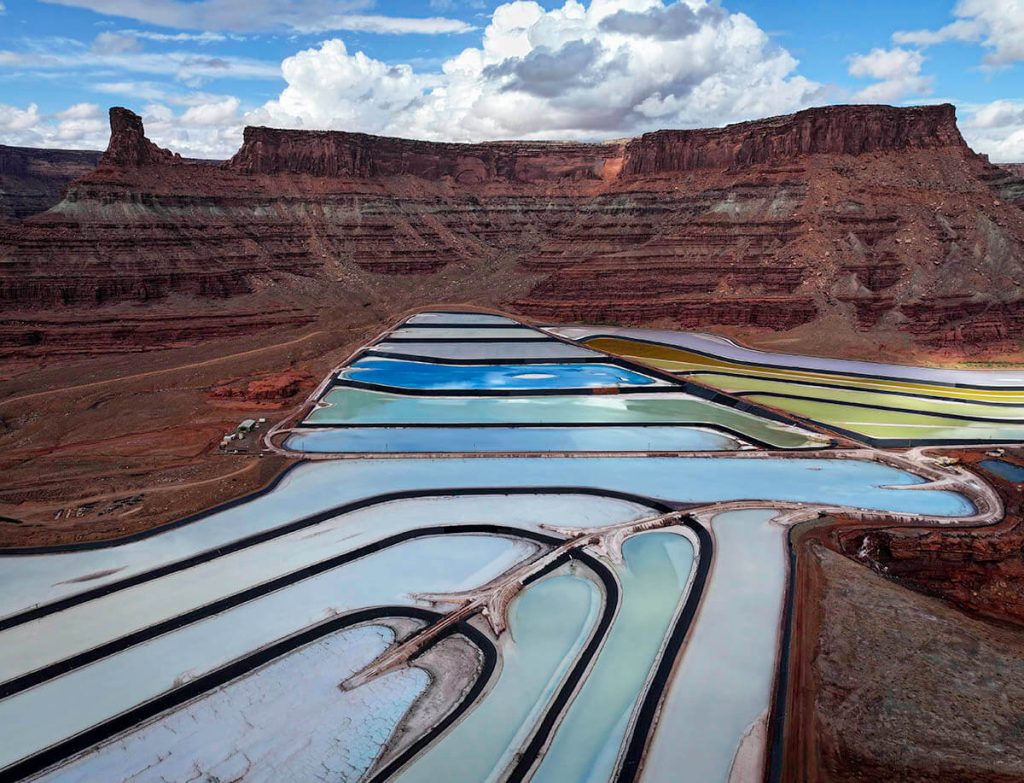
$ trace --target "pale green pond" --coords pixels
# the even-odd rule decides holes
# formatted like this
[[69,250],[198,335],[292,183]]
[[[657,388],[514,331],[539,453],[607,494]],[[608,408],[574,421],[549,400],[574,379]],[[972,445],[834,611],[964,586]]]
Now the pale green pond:
[[835,403],[798,400],[759,394],[746,399],[779,408],[813,420],[832,425],[875,439],[906,440],[970,441],[975,442],[1024,440],[1024,423],[1014,424],[975,422],[953,419],[932,415],[879,410]]
[[[729,391],[795,395],[803,397],[812,397],[823,402],[847,403],[897,408],[933,415],[945,414],[993,419],[1018,419],[1024,425],[1024,405],[999,405],[906,395],[882,393],[796,383],[791,383],[713,374],[699,374],[692,377],[709,385]],[[774,407],[787,408],[790,401],[780,399]]]
[[666,393],[659,394],[567,395],[488,397],[446,397],[402,395],[339,386],[323,397],[324,406],[314,409],[305,420],[309,425],[428,424],[434,425],[467,424],[669,424],[718,425],[738,434],[781,448],[803,448],[823,445],[812,434],[684,394]]

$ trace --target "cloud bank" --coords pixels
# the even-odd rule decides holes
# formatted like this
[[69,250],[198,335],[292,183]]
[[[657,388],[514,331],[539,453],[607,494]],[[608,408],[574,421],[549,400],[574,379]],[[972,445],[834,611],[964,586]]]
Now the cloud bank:
[[[237,150],[244,124],[353,131],[418,138],[461,141],[520,138],[597,139],[627,136],[658,128],[705,127],[779,114],[834,101],[901,103],[929,100],[935,80],[926,70],[929,48],[950,41],[970,42],[985,49],[984,68],[1007,68],[1024,58],[1024,0],[961,0],[952,8],[953,20],[941,29],[895,32],[892,45],[847,57],[848,73],[864,85],[847,91],[810,80],[799,73],[797,60],[745,14],[731,12],[718,0],[569,0],[550,10],[528,0],[511,1],[495,8],[479,29],[442,15],[414,19],[373,14],[373,0],[46,0],[172,28],[170,32],[115,27],[99,33],[91,43],[55,39],[15,51],[0,51],[0,65],[23,77],[42,80],[84,73],[92,90],[143,113],[152,139],[187,156],[223,158]],[[344,30],[390,34],[449,34],[477,30],[478,43],[442,61],[425,65],[376,59],[333,36],[275,63],[216,52],[217,43],[242,40],[265,29],[310,32]],[[46,146],[103,147],[106,142],[105,112],[93,100],[50,115],[36,106],[0,105],[0,143]],[[999,161],[1024,159],[1024,100],[1002,100],[982,105],[961,105],[961,126],[970,144]],[[256,106],[210,86],[230,84],[230,93],[240,80],[268,83],[259,93],[276,96]],[[430,0],[433,13],[445,14],[460,6],[450,0]]]
[[588,5],[572,0],[549,12],[535,2],[517,1],[497,7],[483,32],[481,46],[467,49],[443,63],[440,73],[422,73],[407,65],[391,65],[350,50],[341,39],[331,39],[286,59],[281,66],[287,88],[249,116],[254,123],[296,127],[342,129],[434,139],[469,140],[512,138],[596,138],[629,134],[658,127],[703,126],[788,112],[822,99],[824,87],[797,74],[797,61],[744,14],[728,12],[716,3],[696,0],[666,4],[658,0],[594,0]]

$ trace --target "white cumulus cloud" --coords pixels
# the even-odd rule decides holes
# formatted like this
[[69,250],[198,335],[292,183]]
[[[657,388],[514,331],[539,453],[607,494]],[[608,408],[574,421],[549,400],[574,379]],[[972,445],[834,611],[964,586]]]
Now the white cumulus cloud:
[[182,116],[182,122],[188,125],[209,126],[220,126],[237,121],[237,111],[240,105],[240,99],[230,96],[218,101],[199,104],[187,109]]
[[496,7],[477,47],[469,48],[443,63],[440,74],[420,72],[409,65],[391,65],[351,50],[340,40],[330,40],[286,59],[281,67],[287,88],[247,118],[255,124],[313,128],[329,128],[436,139],[467,140],[520,137],[593,138],[628,134],[661,127],[703,126],[788,112],[821,100],[823,87],[797,74],[797,61],[743,13],[730,13],[715,1],[693,0],[666,3],[661,0],[594,0],[589,5],[573,0],[548,12],[537,3],[520,0]]
[[964,137],[975,150],[986,153],[996,162],[1024,162],[1024,101],[1000,99],[989,103],[965,107],[961,127]]
[[856,93],[854,97],[858,102],[887,103],[897,101],[909,96],[920,95],[930,93],[932,78],[920,74],[925,57],[920,51],[896,47],[891,49],[874,49],[867,54],[855,55],[849,59],[849,73],[854,77],[878,80]]
[[29,130],[35,126],[40,120],[40,113],[37,105],[33,103],[23,109],[8,105],[0,104],[0,133],[6,134],[8,138],[17,138],[13,134]]
[[1024,0],[959,0],[953,8],[954,21],[938,30],[922,30],[898,32],[892,37],[896,44],[927,46],[953,41],[973,42],[979,43],[989,50],[985,58],[986,64],[994,67],[1007,66],[1024,59]]

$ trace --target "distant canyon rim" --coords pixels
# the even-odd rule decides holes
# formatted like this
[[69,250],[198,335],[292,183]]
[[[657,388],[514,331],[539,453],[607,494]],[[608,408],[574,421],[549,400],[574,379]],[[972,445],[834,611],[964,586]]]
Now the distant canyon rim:
[[[246,128],[242,148],[226,163],[185,160],[147,140],[141,118],[124,108],[111,109],[111,143],[92,172],[80,153],[33,161],[9,151],[0,154],[0,174],[34,183],[33,196],[6,209],[8,220],[0,224],[0,355],[15,365],[45,363],[53,358],[178,346],[341,318],[348,324],[385,322],[404,309],[445,301],[498,307],[537,320],[714,329],[759,345],[779,345],[811,353],[946,361],[1011,358],[1024,338],[1021,260],[1024,256],[1024,182],[1018,170],[993,165],[965,145],[951,105],[904,108],[859,105],[827,107],[710,130],[662,131],[611,143],[511,142],[451,145],[348,133]],[[47,201],[41,183],[47,172],[76,176],[50,210],[23,217]]]

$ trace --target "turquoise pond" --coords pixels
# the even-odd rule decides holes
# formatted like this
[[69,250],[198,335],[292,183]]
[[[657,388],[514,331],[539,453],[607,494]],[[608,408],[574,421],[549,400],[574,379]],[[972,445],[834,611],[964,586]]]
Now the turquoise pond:
[[[710,783],[760,779],[773,760],[770,740],[757,722],[771,713],[785,635],[790,533],[795,505],[808,514],[907,514],[891,525],[956,525],[977,510],[952,482],[934,482],[855,452],[796,421],[738,399],[705,398],[637,365],[557,340],[512,318],[485,313],[423,312],[410,316],[319,388],[317,401],[275,427],[265,451],[302,457],[262,490],[209,511],[116,541],[0,554],[0,779],[77,783],[160,780],[329,780],[357,783],[530,780],[534,783]],[[980,466],[1013,481],[1024,481],[1024,468],[992,458]]]
[[819,448],[827,444],[827,440],[810,432],[733,408],[712,403],[681,392],[657,393],[650,391],[627,394],[532,394],[524,392],[508,396],[467,396],[419,395],[371,389],[338,386],[328,391],[303,422],[307,426],[379,426],[516,425],[550,426],[555,425],[590,426],[626,425],[679,425],[702,426],[734,433],[745,440],[782,449]]
[[[7,681],[172,622],[190,612],[210,611],[140,643],[132,643],[0,700],[0,721],[10,728],[0,739],[0,767],[74,737],[267,646],[364,607],[423,607],[423,595],[448,595],[489,585],[550,547],[515,534],[516,530],[539,532],[633,521],[658,513],[645,502],[599,495],[620,492],[680,503],[730,499],[795,500],[944,516],[971,513],[971,503],[953,491],[905,488],[923,483],[905,471],[857,459],[726,458],[635,457],[335,460],[304,464],[290,471],[272,491],[151,538],[98,550],[0,559],[0,573],[20,590],[0,596],[6,612],[80,594],[149,568],[155,576],[0,632],[0,680]],[[626,538],[621,561],[598,554],[622,594],[602,641],[532,773],[533,779],[572,783],[612,780],[649,675],[677,616],[701,552],[679,526]],[[605,611],[604,591],[591,566],[564,564],[517,596],[498,644],[503,667],[467,716],[398,773],[409,780],[455,779],[445,773],[464,763],[475,779],[500,779],[533,731],[596,628],[594,616]],[[271,685],[256,668],[251,686],[241,681],[197,696],[70,763],[81,775],[52,780],[119,780],[155,764],[177,780],[171,747],[200,760],[209,776],[224,771],[220,734],[203,744],[190,729],[216,711],[243,712]],[[355,689],[356,701],[324,703],[323,715],[358,715],[378,728],[363,734],[341,717],[335,734],[355,771],[363,770],[402,712],[386,705],[410,704],[426,681],[417,675],[396,689]],[[292,747],[331,745],[298,705],[294,724],[275,722],[268,706],[255,721],[286,757]],[[751,698],[732,699],[720,710],[735,747],[736,731],[764,696],[764,672],[750,673]],[[724,606],[713,617],[742,623],[750,595],[719,592]],[[324,693],[347,698],[337,687],[354,669],[339,662],[324,669]],[[768,568],[785,565],[778,552],[760,544],[745,551],[748,558],[769,557]],[[222,725],[223,741],[248,746],[244,726]],[[703,766],[725,775],[729,740]],[[458,527],[497,522],[508,532],[460,531]],[[719,670],[735,688],[747,676],[742,668]],[[737,557],[738,571],[723,571],[722,578],[742,580],[751,567]],[[423,536],[384,545],[385,538],[433,527]],[[767,637],[758,660],[773,661],[774,639]],[[358,549],[366,552],[325,569],[318,566]],[[224,546],[262,533],[268,534],[237,549]],[[370,500],[349,511],[333,510],[347,503]],[[303,667],[321,671],[313,652]],[[781,580],[760,587],[777,596]],[[731,554],[725,537],[716,558]],[[273,589],[230,602],[272,583]],[[291,524],[316,514],[304,528]],[[709,650],[728,638],[706,641]],[[777,628],[777,614],[763,627]]]
[[522,391],[617,387],[666,386],[666,382],[613,364],[593,363],[553,364],[508,364],[442,365],[425,362],[376,358],[362,358],[338,374],[340,378],[402,389],[429,390],[513,390]]

